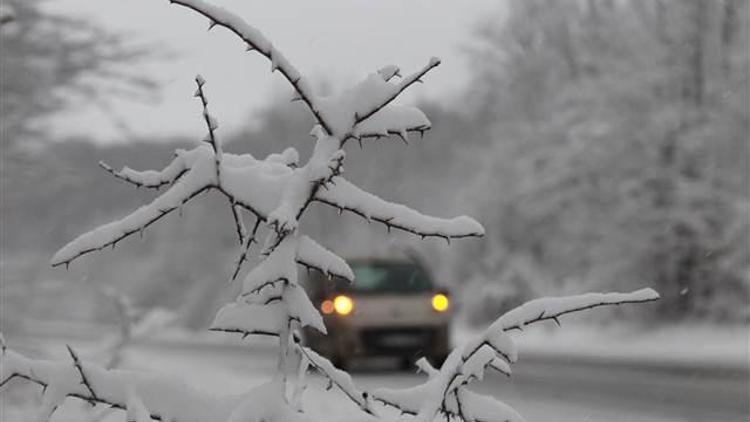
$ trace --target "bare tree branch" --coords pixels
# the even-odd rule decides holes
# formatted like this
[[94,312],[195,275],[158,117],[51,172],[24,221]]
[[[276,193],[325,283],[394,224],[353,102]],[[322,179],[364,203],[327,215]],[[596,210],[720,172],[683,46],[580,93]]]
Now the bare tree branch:
[[215,117],[209,114],[208,105],[208,101],[203,88],[206,82],[200,74],[195,77],[197,88],[195,95],[201,102],[203,109],[202,115],[207,127],[207,136],[204,141],[210,144],[214,153],[214,160],[217,184],[221,184],[221,164],[223,152],[221,142],[216,136],[215,132],[218,128],[218,123]]
[[402,79],[390,95],[369,109],[368,110],[358,111],[355,116],[355,125],[364,121],[387,105],[400,95],[403,91],[416,82],[422,82],[420,78],[441,63],[441,60],[433,56],[424,67],[418,71]]
[[101,401],[97,396],[88,379],[84,371],[83,367],[79,358],[77,354],[70,345],[66,345],[68,351],[74,363],[75,367],[79,373],[81,378],[81,382],[86,388],[89,392],[92,399],[90,402],[92,405],[96,402]]
[[169,171],[179,165],[174,162],[160,172],[148,171],[150,172],[137,172],[127,167],[120,171],[116,171],[104,161],[99,161],[99,166],[116,178],[120,179],[137,187],[144,187],[152,189],[158,189],[163,186],[171,184],[180,178],[187,170],[184,166],[178,171]]
[[331,126],[322,116],[316,103],[316,98],[308,84],[297,69],[286,59],[260,31],[246,23],[242,18],[222,8],[208,4],[199,0],[168,0],[173,4],[177,4],[192,10],[204,16],[209,19],[211,27],[222,26],[241,38],[248,45],[248,51],[257,51],[272,63],[272,71],[279,70],[284,77],[292,86],[311,111],[317,121],[329,135],[334,135]]

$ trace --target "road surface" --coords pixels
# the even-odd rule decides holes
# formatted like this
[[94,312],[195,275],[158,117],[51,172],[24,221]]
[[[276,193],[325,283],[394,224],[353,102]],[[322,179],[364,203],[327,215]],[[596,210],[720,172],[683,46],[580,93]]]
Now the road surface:
[[[585,359],[559,359],[552,356],[521,355],[511,379],[498,374],[489,374],[485,381],[475,386],[477,391],[497,397],[514,407],[529,421],[582,422],[737,422],[748,421],[750,396],[747,369],[715,368],[689,368],[665,365],[641,365]],[[274,349],[268,346],[246,348],[204,345],[188,348],[170,344],[138,345],[133,353],[142,357],[138,361],[149,361],[149,356],[168,355],[197,364],[214,365],[220,361],[234,373],[261,378],[269,376],[274,367]],[[356,383],[363,389],[373,389],[380,386],[403,387],[415,385],[424,379],[421,374],[398,372],[392,363],[385,360],[355,363],[351,371]]]
[[[591,359],[579,359],[521,353],[519,362],[513,366],[514,373],[511,379],[493,373],[474,387],[479,392],[493,395],[515,408],[530,422],[745,422],[750,420],[748,368],[693,368],[664,364],[639,364]],[[127,352],[127,360],[131,366],[176,374],[192,384],[217,393],[237,393],[270,378],[275,367],[274,347],[268,342],[246,346],[177,342],[151,342],[132,345]],[[380,387],[407,387],[424,381],[423,375],[396,371],[395,365],[386,360],[355,363],[351,371],[356,384],[367,391]],[[327,405],[311,392],[309,405],[332,421],[343,415],[340,404]],[[46,341],[65,358],[65,349],[60,339]],[[313,382],[323,387],[324,380],[317,379]],[[87,348],[85,340],[80,347]]]

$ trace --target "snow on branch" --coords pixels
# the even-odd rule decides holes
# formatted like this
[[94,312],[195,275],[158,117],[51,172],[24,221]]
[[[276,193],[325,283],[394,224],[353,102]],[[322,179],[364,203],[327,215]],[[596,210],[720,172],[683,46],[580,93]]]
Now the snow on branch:
[[[52,266],[67,265],[76,258],[91,252],[115,245],[121,240],[135,233],[141,232],[151,224],[188,202],[189,200],[211,187],[214,181],[214,170],[212,161],[208,166],[205,160],[196,162],[194,166],[168,190],[147,206],[141,207],[121,220],[106,224],[81,235],[60,249],[52,258]],[[196,152],[211,153],[205,149],[195,149]]]
[[312,132],[317,138],[316,144],[310,160],[303,166],[293,170],[281,195],[278,205],[268,216],[268,224],[280,234],[288,234],[297,229],[298,220],[311,201],[317,191],[328,186],[333,178],[340,174],[345,156],[345,151],[339,148],[339,143],[337,139],[326,135],[316,127]]
[[221,167],[221,163],[223,152],[221,143],[215,133],[218,128],[218,122],[216,118],[209,113],[208,106],[208,101],[203,88],[206,83],[205,79],[200,74],[195,77],[197,89],[194,95],[196,97],[200,100],[203,110],[202,114],[207,128],[207,133],[204,141],[210,144],[214,153],[214,158],[216,177],[217,181],[220,181],[221,177],[220,173]]
[[399,95],[433,68],[440,64],[440,60],[433,57],[423,68],[403,79],[398,83],[389,82],[393,75],[392,69],[372,73],[355,85],[334,96],[319,98],[321,113],[331,124],[333,128],[333,134],[344,142],[350,137],[359,138],[366,136],[388,135],[388,133],[403,134],[409,130],[422,131],[429,129],[429,122],[422,112],[415,107],[395,106],[390,104]]
[[[430,127],[425,117],[414,112],[414,108],[394,108],[390,111],[381,111],[412,84],[419,82],[424,75],[440,64],[440,60],[433,56],[424,67],[402,79],[399,83],[388,83],[392,78],[401,74],[397,66],[385,66],[342,94],[334,97],[324,97],[316,96],[306,79],[270,41],[256,28],[250,25],[237,15],[217,6],[211,5],[201,0],[169,0],[170,2],[193,10],[209,20],[209,29],[218,26],[224,27],[242,39],[247,45],[247,51],[257,51],[271,62],[271,71],[279,70],[296,91],[296,99],[303,101],[313,114],[316,120],[328,135],[332,135],[343,141],[350,137],[375,137],[389,133],[403,136],[409,131],[422,132]],[[370,125],[365,122],[372,117],[376,119]],[[355,127],[363,123],[361,128]]]
[[[179,209],[191,199],[209,189],[216,189],[228,197],[235,218],[242,218],[237,214],[238,208],[250,211],[261,221],[265,221],[270,213],[277,208],[284,194],[292,185],[294,173],[298,155],[295,149],[287,149],[281,154],[272,154],[264,160],[257,160],[249,154],[238,155],[225,153],[220,163],[215,162],[216,155],[209,146],[203,145],[188,151],[178,151],[175,160],[162,172],[139,172],[126,171],[120,172],[139,185],[158,186],[178,174],[182,175],[169,189],[159,195],[153,202],[136,210],[122,219],[104,225],[81,235],[60,249],[52,259],[52,266],[66,265],[85,254],[115,245],[121,240],[135,233],[141,233],[151,224],[173,211]],[[252,236],[247,238],[244,247],[245,252],[253,241],[258,227],[257,222]],[[219,181],[217,166],[221,166],[221,178]],[[239,234],[243,230],[236,219]],[[243,255],[240,264],[247,258]],[[253,183],[246,182],[253,179]]]
[[341,211],[349,211],[359,215],[369,221],[373,220],[385,224],[389,230],[395,228],[423,237],[439,237],[448,240],[452,238],[479,237],[484,236],[484,228],[475,220],[466,216],[462,216],[451,219],[440,218],[424,215],[406,206],[389,202],[363,190],[341,177],[335,177],[328,188],[319,190],[316,195],[316,200],[334,207]]
[[302,346],[297,343],[297,348],[301,355],[303,360],[301,364],[305,366],[308,364],[317,370],[328,379],[331,384],[337,387],[362,410],[371,415],[375,414],[372,407],[370,396],[367,392],[359,390],[354,383],[350,375],[346,372],[337,368],[327,359],[308,347]]
[[432,57],[424,67],[416,72],[406,77],[399,84],[391,85],[386,88],[379,84],[373,87],[375,92],[364,92],[367,96],[367,101],[356,104],[354,109],[355,117],[355,125],[365,121],[391,102],[399,95],[410,86],[417,82],[422,82],[421,78],[431,70],[436,67],[442,62],[438,57]]
[[488,330],[502,329],[503,331],[520,330],[527,325],[546,320],[552,320],[559,324],[558,317],[566,314],[608,305],[617,305],[629,303],[644,303],[658,300],[660,296],[656,291],[650,288],[645,288],[631,293],[589,293],[575,296],[539,298],[528,302],[506,313],[497,320]]
[[644,289],[628,293],[610,293],[600,294],[592,293],[575,296],[532,300],[504,314],[473,340],[453,350],[439,370],[433,368],[424,358],[416,363],[428,376],[428,380],[423,384],[407,389],[379,389],[372,392],[376,399],[386,404],[397,408],[406,413],[415,415],[414,422],[430,422],[438,413],[468,422],[481,421],[523,421],[520,415],[510,407],[492,397],[477,394],[465,388],[472,382],[483,379],[485,370],[491,368],[509,376],[511,372],[510,365],[517,360],[517,348],[506,332],[521,328],[526,325],[545,320],[555,320],[565,314],[594,308],[600,306],[650,302],[658,299],[660,295],[651,289]]
[[317,270],[330,277],[337,277],[342,278],[350,282],[354,282],[354,273],[345,260],[322,246],[307,236],[300,236],[297,248],[297,255],[296,259],[298,263],[308,268]]
[[417,132],[422,137],[426,131],[431,128],[431,123],[421,110],[415,107],[390,105],[383,108],[366,120],[356,125],[352,132],[352,136],[360,140],[364,138],[373,138],[377,139],[393,135],[399,136],[404,142],[408,143],[409,137],[409,132]]
[[[173,377],[137,371],[114,369],[106,369],[82,362],[71,348],[72,363],[30,359],[9,349],[0,356],[0,388],[15,378],[25,379],[41,386],[44,392],[43,405],[39,415],[42,420],[47,420],[67,397],[73,397],[87,402],[104,404],[116,409],[138,412],[146,410],[150,419],[178,422],[203,422],[211,420],[222,421],[227,420],[232,410],[240,405],[246,397],[242,395],[217,397],[195,389]],[[142,407],[134,410],[133,406]]]
[[[490,396],[482,395],[469,390],[465,386],[461,386],[443,401],[439,403],[440,413],[451,419],[456,419],[468,422],[524,422],[523,418],[516,411],[506,404]],[[374,399],[388,406],[396,408],[403,414],[417,416],[425,403],[431,400],[431,395],[438,372],[425,361],[420,359],[422,366],[427,365],[430,369],[428,382],[412,387],[402,389],[380,388],[374,390],[372,394]]]
[[143,187],[157,189],[165,185],[172,184],[187,171],[187,167],[182,156],[178,153],[173,161],[167,167],[160,171],[151,170],[143,171],[137,171],[125,166],[120,172],[115,170],[105,162],[100,161],[99,166],[112,175],[117,178],[138,187]]
[[251,335],[257,335],[278,336],[285,328],[287,324],[287,313],[284,305],[278,302],[266,305],[262,305],[239,303],[230,303],[221,308],[217,314],[209,330],[240,334],[244,337]]
[[311,111],[317,121],[329,135],[334,133],[329,123],[320,113],[316,98],[309,84],[301,74],[273,44],[256,28],[250,25],[237,15],[223,8],[209,4],[200,0],[168,0],[173,4],[177,4],[192,10],[209,19],[209,30],[215,26],[222,26],[241,38],[247,45],[247,51],[257,51],[271,62],[271,72],[278,70],[292,86]]
[[250,249],[254,243],[257,243],[257,233],[261,222],[261,218],[256,216],[256,220],[252,230],[249,234],[243,229],[244,227],[241,223],[241,217],[237,211],[238,207],[235,203],[232,207],[235,214],[237,230],[243,240],[242,242],[240,255],[235,264],[235,268],[229,281],[234,283],[241,270],[243,265],[249,258]]
[[297,280],[297,271],[295,263],[297,244],[297,240],[295,236],[288,236],[281,240],[275,249],[252,270],[247,274],[243,282],[242,294],[254,294],[269,286],[281,281],[296,284]]
[[230,203],[233,220],[235,224],[236,233],[238,238],[239,245],[244,245],[246,239],[248,235],[247,229],[244,223],[241,212],[241,207],[237,203],[230,200]]

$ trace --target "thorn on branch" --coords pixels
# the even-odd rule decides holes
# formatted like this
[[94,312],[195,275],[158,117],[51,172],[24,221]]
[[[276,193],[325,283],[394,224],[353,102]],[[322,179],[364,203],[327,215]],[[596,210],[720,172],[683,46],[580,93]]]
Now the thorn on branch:
[[91,397],[88,401],[93,407],[96,403],[96,401],[100,401],[86,376],[84,371],[80,360],[76,352],[72,348],[71,346],[66,344],[68,351],[74,362],[74,366],[80,374],[81,378],[81,384],[85,386],[89,392]]

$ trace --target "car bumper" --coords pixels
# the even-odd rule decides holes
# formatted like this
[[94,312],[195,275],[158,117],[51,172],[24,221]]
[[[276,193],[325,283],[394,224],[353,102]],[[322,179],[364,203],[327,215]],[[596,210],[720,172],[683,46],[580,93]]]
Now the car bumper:
[[419,326],[358,326],[347,324],[334,324],[326,323],[330,333],[326,335],[315,332],[307,332],[307,343],[314,349],[323,355],[333,359],[347,359],[359,357],[378,356],[393,356],[406,357],[425,356],[439,358],[446,356],[449,351],[449,328],[447,323],[437,325]]

